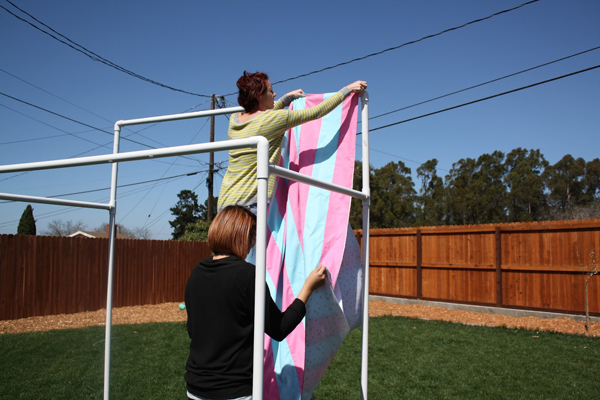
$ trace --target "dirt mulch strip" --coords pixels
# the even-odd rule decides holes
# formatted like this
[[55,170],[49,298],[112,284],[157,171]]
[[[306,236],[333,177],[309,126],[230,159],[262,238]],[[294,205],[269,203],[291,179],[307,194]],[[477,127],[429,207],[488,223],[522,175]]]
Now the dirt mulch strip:
[[470,311],[450,310],[442,307],[419,305],[404,305],[379,301],[371,301],[369,305],[369,314],[373,317],[388,315],[431,320],[436,320],[480,326],[516,328],[539,331],[548,331],[569,334],[579,334],[600,337],[600,322],[591,322],[589,335],[586,331],[585,323],[566,317],[549,318],[527,317],[514,317],[495,314],[489,314]]
[[[586,334],[585,323],[566,317],[547,319],[532,317],[512,317],[495,314],[488,314],[468,311],[450,310],[441,307],[420,305],[406,305],[372,300],[369,304],[369,313],[371,317],[379,317],[388,315],[430,320],[438,320],[472,325],[496,327],[520,328],[537,331],[549,331],[570,334],[579,334],[600,337],[600,322],[590,322],[590,332]],[[101,326],[105,324],[106,313],[104,309],[98,311],[40,317],[33,317],[16,320],[0,321],[0,334],[43,331],[61,329],[71,329],[92,326]],[[165,303],[163,304],[117,308],[113,309],[112,320],[113,325],[148,323],[157,322],[185,322],[187,317],[186,312],[179,309],[179,303]]]

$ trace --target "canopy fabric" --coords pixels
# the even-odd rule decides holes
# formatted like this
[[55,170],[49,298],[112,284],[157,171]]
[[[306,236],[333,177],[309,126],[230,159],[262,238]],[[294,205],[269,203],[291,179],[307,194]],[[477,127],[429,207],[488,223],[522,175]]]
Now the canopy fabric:
[[[362,323],[362,269],[359,245],[348,222],[351,200],[349,196],[278,177],[268,213],[267,264],[267,285],[279,308],[284,309],[297,297],[308,274],[320,264],[326,265],[329,273],[326,285],[312,294],[307,305],[307,314],[303,322],[281,343],[265,337],[265,349],[264,398],[271,400],[310,399],[315,389],[347,333]],[[289,130],[284,138],[280,166],[307,175],[342,186],[352,188],[354,168],[358,106],[358,95],[351,94],[334,110],[324,117]],[[290,107],[297,110],[315,106],[332,94],[316,94],[294,100]]]

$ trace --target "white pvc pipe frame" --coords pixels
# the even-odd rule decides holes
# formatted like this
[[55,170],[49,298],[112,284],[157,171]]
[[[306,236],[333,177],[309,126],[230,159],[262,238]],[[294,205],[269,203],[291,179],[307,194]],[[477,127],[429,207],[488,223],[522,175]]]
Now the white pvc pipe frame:
[[370,197],[369,174],[368,93],[364,91],[361,97],[362,140],[362,192],[357,191],[323,181],[276,166],[269,163],[269,143],[264,137],[256,136],[250,138],[123,153],[119,153],[121,127],[127,126],[188,119],[228,114],[243,111],[242,107],[235,107],[223,109],[118,121],[114,125],[114,137],[113,154],[86,157],[0,166],[0,173],[27,171],[112,163],[110,200],[108,204],[0,193],[0,199],[109,210],[109,255],[105,342],[104,390],[104,399],[109,400],[113,275],[114,249],[118,167],[119,162],[149,159],[253,147],[257,147],[257,178],[258,182],[257,211],[256,267],[253,372],[253,388],[252,399],[259,400],[263,399],[264,324],[266,265],[267,202],[269,173],[361,199],[363,204],[363,275],[364,279],[363,296],[362,350],[361,369],[361,399],[367,400],[368,366],[368,299],[369,277],[369,215]]

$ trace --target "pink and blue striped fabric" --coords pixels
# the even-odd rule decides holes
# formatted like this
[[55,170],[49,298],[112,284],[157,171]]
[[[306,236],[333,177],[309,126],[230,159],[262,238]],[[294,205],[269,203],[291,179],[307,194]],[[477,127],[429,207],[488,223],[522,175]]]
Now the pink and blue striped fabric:
[[[307,314],[303,322],[281,343],[265,337],[265,375],[264,398],[271,400],[309,399],[347,333],[360,325],[362,314],[362,271],[359,246],[349,225],[350,197],[278,177],[268,213],[267,282],[274,299],[281,309],[286,309],[299,293],[307,276],[318,264],[328,267],[329,277],[327,284],[312,295],[307,305]],[[324,117],[294,128],[287,132],[283,142],[281,166],[300,173],[347,187],[352,188],[355,153],[358,96],[351,94],[341,105]],[[314,107],[331,95],[321,94],[295,100],[291,107],[297,109]]]

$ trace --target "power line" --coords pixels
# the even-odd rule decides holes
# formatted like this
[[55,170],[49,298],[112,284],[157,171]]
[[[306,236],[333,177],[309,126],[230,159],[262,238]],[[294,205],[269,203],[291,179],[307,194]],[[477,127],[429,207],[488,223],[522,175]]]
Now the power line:
[[99,146],[100,147],[107,147],[107,145],[101,145],[97,143],[87,139],[76,136],[79,134],[85,133],[90,131],[86,131],[77,133],[71,133],[51,125],[44,122],[35,118],[20,112],[14,109],[3,104],[0,104],[1,106],[25,117],[33,120],[37,122],[59,131],[64,132],[64,134],[60,135],[54,135],[42,137],[26,139],[17,140],[5,142],[0,142],[0,145],[14,144],[19,143],[34,141],[66,136],[73,136],[79,139],[84,140]]
[[[159,196],[157,197],[153,207],[151,209],[148,215],[148,218],[150,218],[156,206],[160,200],[160,199],[164,193],[166,186],[163,189],[163,190]],[[197,136],[204,128],[209,121],[207,118],[204,124],[196,133],[193,137],[187,144],[191,144]],[[169,167],[163,174],[163,176],[166,174],[175,163],[178,157],[176,157],[173,161]],[[122,218],[122,220],[126,218],[137,206],[142,201],[140,200],[132,209],[131,211],[127,213],[125,217]],[[155,188],[156,184],[154,186],[149,189],[148,190],[146,196]],[[147,219],[146,222],[142,228],[146,227]]]
[[[343,66],[388,52],[394,50],[432,38],[439,36],[443,34],[463,28],[476,23],[481,22],[506,13],[510,12],[539,1],[540,0],[531,0],[515,7],[497,12],[486,17],[480,18],[430,35],[411,41],[380,51],[337,64],[307,73],[275,82],[274,81],[273,85],[286,82],[315,74]],[[232,93],[227,95],[228,96],[236,93]]]
[[[88,132],[90,131],[79,132],[77,133],[70,133],[27,115],[20,112],[2,104],[0,106],[4,107],[19,114],[52,128],[60,131],[65,132],[65,134],[59,135],[54,135],[43,137],[27,139],[18,140],[6,142],[0,142],[0,145],[14,144],[35,141],[48,139],[67,136],[74,136],[80,139],[85,140],[98,145],[98,146],[92,149],[82,153],[73,156],[71,157],[76,157],[86,153],[97,149],[101,147],[106,147],[110,148],[108,144],[102,145],[88,140],[77,136],[76,135]],[[192,165],[178,164],[174,162],[168,162],[155,159],[151,161],[167,164],[192,168],[197,167],[197,165]],[[193,158],[189,158],[190,160],[198,162],[201,165],[207,165],[207,163],[201,161]],[[4,180],[3,178],[0,182]],[[168,146],[162,145],[166,147]]]
[[148,229],[149,229],[159,221],[160,221],[161,218],[171,210],[169,208],[162,213],[156,217],[155,218],[153,221],[146,225],[143,226],[147,228]]
[[[117,188],[122,188],[140,185],[179,178],[187,176],[191,176],[195,175],[199,173],[206,172],[206,170],[199,171],[195,171],[190,173],[181,174],[168,177],[164,177],[151,180],[144,181],[121,185],[117,185]],[[92,193],[103,191],[112,189],[109,186],[104,188],[94,189],[84,191],[74,192],[56,195],[46,196],[49,198],[57,198],[76,195]],[[0,204],[13,203],[14,201],[9,200],[0,202]]]
[[[572,76],[585,72],[600,68],[600,63],[598,65],[556,77],[504,92],[458,105],[430,113],[425,114],[394,123],[371,129],[370,132],[376,131],[407,122],[455,109],[487,100],[523,90]],[[142,182],[119,186],[120,187],[130,186],[167,179],[171,179],[182,176],[196,174],[194,173],[181,175]],[[58,197],[77,194],[88,193],[96,191],[105,190],[110,188],[105,188],[88,191],[52,196],[49,197]],[[413,160],[408,160],[413,162]]]
[[[531,88],[537,86],[554,81],[593,70],[600,67],[600,64],[595,66],[546,80],[508,91],[504,92],[458,105],[422,115],[397,122],[368,130],[371,132],[419,119],[448,111],[469,105],[488,100],[508,94]],[[362,132],[357,133],[361,134]]]
[[113,123],[115,121],[111,121],[93,112],[82,107],[67,100],[48,91],[11,73],[0,68],[0,72],[2,72],[14,78],[35,88],[60,100],[71,105],[89,113],[108,122]]
[[[89,113],[110,123],[114,123],[115,122],[71,102],[44,89],[13,74],[0,68],[0,71],[35,88],[48,94],[60,100]],[[154,123],[122,137],[127,138],[134,135],[138,135],[147,140],[154,142],[163,147],[168,147],[168,146],[156,140],[150,138],[141,134],[142,131],[158,125],[160,123]],[[110,142],[91,149],[85,152],[78,154],[77,156],[93,151],[101,147],[106,147],[112,144],[112,142]],[[45,125],[52,126],[5,106],[3,106],[28,118],[30,118]],[[182,112],[184,113],[188,112],[210,101],[210,99]],[[187,156],[180,156],[184,158],[204,164],[197,159]],[[125,128],[129,130],[129,127]]]
[[[44,89],[28,81],[0,68],[0,72],[2,72],[14,78],[35,88],[60,100],[70,105],[78,108],[99,118],[111,123],[114,123],[114,120],[110,120],[89,110],[71,102]],[[145,128],[135,131],[128,135],[123,137],[128,137],[133,135],[138,134],[144,138],[155,142],[163,146],[166,146],[159,142],[153,140],[140,134],[141,131],[149,128],[156,125],[156,123]],[[11,109],[11,110],[20,114],[26,117],[34,120],[43,124],[45,123],[36,119],[19,112],[15,110]],[[112,143],[108,143],[90,150],[90,152],[100,147],[106,147]],[[10,108],[5,106],[6,108]]]
[[[191,176],[195,175],[199,173],[205,173],[209,170],[200,170],[191,172],[172,176],[143,181],[131,183],[129,184],[117,185],[117,188],[121,188],[140,185],[179,178],[187,176]],[[91,193],[98,192],[106,190],[110,190],[110,187],[106,187],[104,188],[94,189],[83,191],[69,193],[56,195],[47,196],[45,197],[52,198],[57,198],[75,195]],[[0,204],[11,203],[15,201],[1,201]],[[215,164],[221,164],[225,163],[224,161]],[[224,169],[222,166],[218,170]]]
[[[66,45],[84,54],[93,60],[103,63],[122,72],[162,87],[177,91],[202,97],[210,98],[210,95],[203,95],[186,91],[168,86],[144,77],[126,69],[100,56],[56,31],[30,14],[18,7],[9,0],[5,0],[10,4],[28,16],[79,48],[77,48],[66,42],[41,29],[28,21],[18,16],[2,6],[3,9],[17,18]],[[463,28],[476,23],[481,22],[506,13],[516,10],[525,6],[540,1],[538,0],[532,0],[515,7],[500,11],[485,17],[470,21],[461,25],[446,29],[437,33],[433,34],[386,49],[347,61],[297,76],[274,82],[273,84],[277,84],[286,82],[308,76],[372,57],[413,44],[456,30]],[[228,96],[238,93],[234,92],[224,96]]]
[[[30,106],[41,110],[54,115],[96,130],[109,135],[114,136],[114,134],[108,131],[93,126],[52,111],[17,98],[4,93],[0,91],[0,95],[1,95]],[[74,157],[84,154],[97,149],[101,147],[107,147],[110,143],[105,144],[101,144],[79,137],[72,133],[70,133],[38,120],[35,120],[43,124],[76,137],[83,140],[88,141],[98,146],[97,147],[78,154]],[[121,139],[152,149],[156,149],[157,148],[131,139],[126,137],[122,137]],[[188,156],[182,156],[180,157],[195,161],[201,164],[207,164],[196,159],[192,158]],[[30,118],[35,119],[31,117]]]
[[17,6],[9,0],[5,0],[12,6],[61,37],[67,40],[65,41],[53,35],[14,13],[0,4],[0,7],[18,19],[28,24],[34,28],[73,49],[85,55],[95,61],[99,62],[126,74],[152,84],[175,91],[200,97],[206,97],[210,98],[210,95],[199,94],[176,88],[170,86],[145,77],[132,71],[118,65],[102,57],[58,32],[49,26]]
[[[26,117],[34,120],[45,125],[63,132],[68,135],[74,136],[82,140],[88,141],[96,145],[96,147],[73,156],[76,157],[90,152],[102,147],[108,147],[112,142],[104,144],[99,144],[90,140],[77,136],[74,134],[53,126],[6,106],[0,104],[0,105]],[[86,126],[90,127],[94,130],[98,130],[113,136],[111,132],[106,131],[67,117],[49,110],[0,92],[3,95],[12,99],[55,115]],[[20,80],[70,104],[73,104],[66,100],[34,85],[3,70],[0,70]],[[130,139],[125,135],[122,139],[153,149],[156,148]],[[180,157],[194,161],[202,165],[206,165],[206,163],[189,156],[180,156]],[[30,172],[23,172],[23,173],[2,179],[0,179],[0,182],[14,178],[28,173]],[[77,106],[79,108],[108,121],[108,120],[96,114]],[[165,145],[155,140],[155,142],[165,147]],[[167,163],[159,160],[153,160],[156,162]],[[205,103],[201,103],[191,109],[195,108]],[[138,134],[141,130],[129,135]],[[155,125],[154,124],[142,130],[143,130]],[[175,165],[173,161],[170,166]]]
[[398,109],[375,116],[368,118],[371,120],[384,116],[411,108],[420,105],[443,98],[489,84],[495,82],[511,77],[558,62],[577,56],[599,49],[600,49],[600,46],[598,46],[593,48],[577,53],[552,61],[545,63],[529,68],[510,74],[472,86],[456,91],[436,97],[431,99],[420,102]]
[[[52,211],[36,215],[36,221],[47,218],[69,213],[78,211],[80,208],[67,207],[67,209],[65,210]],[[120,194],[119,197],[121,199],[138,193],[142,190],[138,189],[135,189],[128,192]],[[0,227],[5,227],[10,225],[17,222],[18,224],[19,220],[14,220],[10,221],[0,222]],[[91,201],[95,202],[104,201],[101,197]],[[0,203],[1,204],[13,202],[11,201],[4,201]],[[175,179],[180,179],[179,177]]]
[[[132,133],[128,135],[123,136],[123,138],[127,138],[136,134],[141,136],[146,139],[156,143],[164,147],[168,147],[168,146],[156,140],[150,138],[146,136],[140,134],[140,132],[144,130],[149,129],[160,124],[161,123],[155,123],[149,125],[146,127]],[[202,165],[206,165],[207,163],[201,161],[195,158],[189,156],[181,155],[179,157],[194,161]],[[206,103],[211,100],[209,100],[195,106],[181,112],[182,113],[186,113]],[[79,154],[76,156],[82,155],[97,149],[100,147],[96,147],[85,152]]]
[[[0,91],[0,95],[1,95],[30,106],[46,112],[78,124],[91,128],[100,132],[105,133],[112,136],[114,135],[113,133],[93,126],[71,118],[67,117],[63,115],[33,104],[1,92]],[[149,148],[154,149],[154,147],[145,144],[131,139],[123,138],[123,139],[137,144]],[[100,144],[92,142],[98,146]],[[105,146],[104,144],[99,146]]]
[[[376,149],[370,146],[368,150],[377,152],[383,154],[393,157],[398,158],[398,159],[414,163],[414,164],[423,165],[424,163],[403,157],[383,151]],[[448,170],[440,168],[436,168],[437,170],[441,170],[446,172],[450,172]],[[357,145],[362,147],[362,145],[361,144],[357,144]]]

